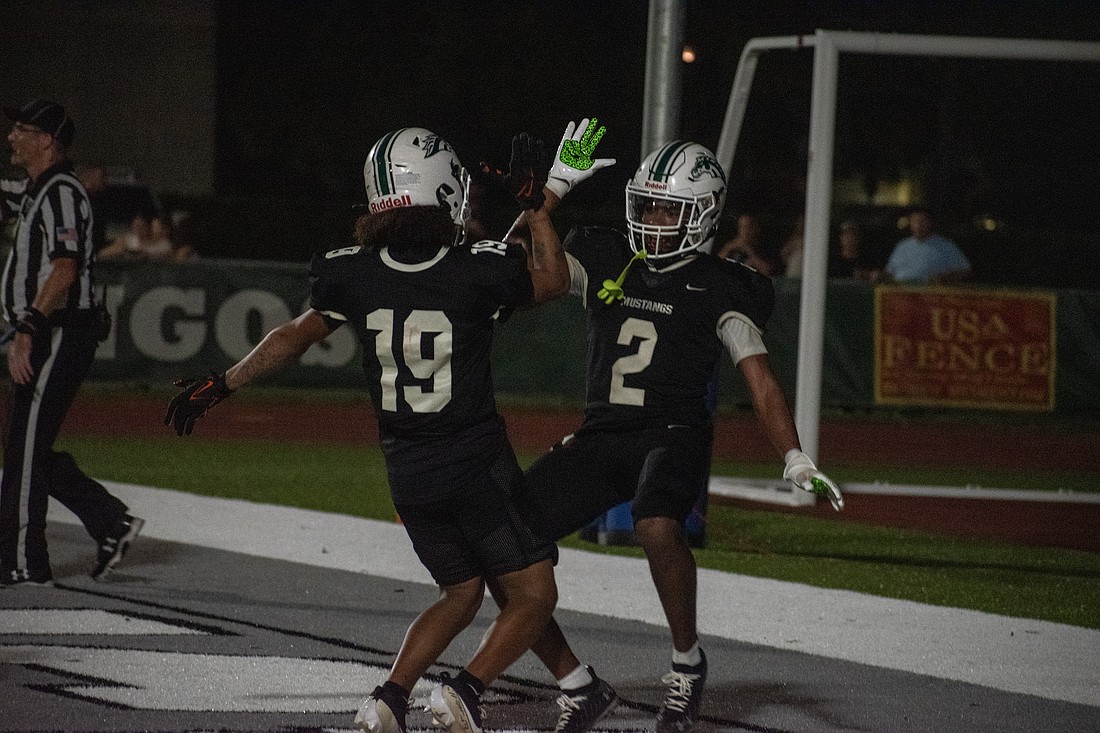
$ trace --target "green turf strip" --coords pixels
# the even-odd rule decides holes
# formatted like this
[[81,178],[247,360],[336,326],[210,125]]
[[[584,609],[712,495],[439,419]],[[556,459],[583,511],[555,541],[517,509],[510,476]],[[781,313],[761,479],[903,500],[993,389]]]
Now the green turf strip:
[[[696,552],[701,567],[936,604],[1100,628],[1100,556],[1070,550],[1029,548],[995,541],[975,540],[769,511],[712,506],[708,513],[708,548]],[[217,496],[312,509],[391,521],[394,517],[381,454],[376,446],[361,447],[217,440],[169,435],[145,439],[127,438],[63,437],[57,448],[72,452],[86,472],[99,478]],[[908,471],[898,482],[932,485],[967,485],[964,471]],[[716,472],[775,477],[778,467],[721,463],[715,466]],[[640,556],[638,548],[605,548],[573,538],[561,544],[595,551]],[[1011,489],[1042,485],[1044,474],[1012,474]],[[861,480],[846,469],[834,477],[841,482]],[[524,466],[535,456],[521,455]]]

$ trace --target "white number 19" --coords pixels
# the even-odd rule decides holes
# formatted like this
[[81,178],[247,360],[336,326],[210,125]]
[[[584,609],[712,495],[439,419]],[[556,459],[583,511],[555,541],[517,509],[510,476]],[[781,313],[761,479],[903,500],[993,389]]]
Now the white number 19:
[[[438,413],[451,399],[451,384],[452,324],[441,310],[413,310],[402,325],[402,359],[409,373],[418,380],[429,380],[430,391],[423,385],[406,385],[402,390],[405,403],[416,413]],[[375,353],[381,367],[381,410],[398,412],[397,383],[401,367],[393,350],[393,335],[397,327],[392,309],[378,309],[367,315],[367,329],[378,332],[375,338]],[[430,334],[431,348],[425,349],[424,334]],[[424,351],[431,351],[427,357]]]

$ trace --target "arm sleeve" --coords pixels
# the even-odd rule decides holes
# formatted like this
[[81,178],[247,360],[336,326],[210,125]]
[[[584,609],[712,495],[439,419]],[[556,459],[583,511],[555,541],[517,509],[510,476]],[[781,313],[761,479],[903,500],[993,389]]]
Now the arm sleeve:
[[746,316],[738,312],[731,312],[723,315],[718,326],[718,336],[728,351],[734,364],[738,363],[746,357],[768,353],[763,341],[760,329]]
[[582,264],[572,255],[566,252],[566,257],[568,265],[570,278],[570,294],[583,297],[587,290],[587,273]]

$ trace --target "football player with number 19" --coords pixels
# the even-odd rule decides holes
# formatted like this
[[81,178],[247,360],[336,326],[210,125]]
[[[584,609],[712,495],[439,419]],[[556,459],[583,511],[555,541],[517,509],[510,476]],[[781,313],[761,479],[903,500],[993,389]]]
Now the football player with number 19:
[[523,477],[496,409],[490,365],[493,328],[513,311],[560,295],[569,275],[552,269],[561,263],[560,243],[543,205],[547,160],[540,143],[524,134],[515,137],[509,184],[535,237],[528,253],[519,245],[495,241],[465,242],[468,175],[446,141],[422,128],[403,128],[383,136],[370,151],[363,171],[370,211],[357,222],[357,245],[314,256],[310,308],[301,316],[272,330],[252,352],[222,374],[179,384],[183,389],[171,402],[164,420],[181,435],[190,433],[197,418],[234,391],[297,360],[312,345],[346,324],[364,346],[363,366],[378,421],[393,501],[420,560],[441,588],[440,598],[411,624],[387,680],[364,701],[354,721],[361,729],[378,733],[405,733],[410,692],[432,663],[476,616],[488,580],[505,599],[494,625],[465,669],[432,688],[429,705],[437,721],[454,733],[481,733],[480,697],[485,688],[528,649],[548,621],[558,598],[553,573],[555,543],[536,540],[523,523],[512,499]]
[[[666,144],[647,156],[626,187],[627,235],[610,228],[579,226],[568,234],[564,246],[572,293],[583,300],[587,326],[586,403],[583,425],[528,468],[521,506],[533,531],[549,542],[570,535],[613,507],[631,499],[635,533],[645,552],[672,636],[672,670],[661,679],[669,687],[656,721],[657,733],[682,733],[693,728],[699,716],[708,663],[698,641],[696,618],[697,573],[693,555],[683,535],[683,526],[706,474],[713,428],[705,400],[707,385],[723,352],[728,353],[746,381],[758,421],[786,464],[784,476],[800,489],[825,495],[838,511],[844,504],[839,490],[802,451],[784,393],[770,368],[761,334],[775,302],[771,280],[748,267],[705,254],[713,241],[727,186],[724,171],[711,151],[696,143],[679,141]],[[557,678],[586,670],[571,652],[556,622],[532,648]],[[549,207],[569,190],[568,166],[577,146],[567,133],[548,177]],[[582,691],[575,702],[583,706],[588,703]],[[592,723],[577,721],[577,731]]]

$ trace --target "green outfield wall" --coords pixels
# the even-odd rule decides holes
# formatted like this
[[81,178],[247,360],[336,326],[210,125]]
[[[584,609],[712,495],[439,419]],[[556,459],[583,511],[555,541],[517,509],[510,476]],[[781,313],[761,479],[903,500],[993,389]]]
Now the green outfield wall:
[[[101,344],[91,378],[154,384],[222,369],[246,354],[270,329],[302,312],[308,299],[308,277],[305,265],[236,261],[201,261],[187,264],[100,262],[96,275],[115,323],[110,338]],[[1065,415],[1100,416],[1100,293],[1089,291],[1004,291],[971,287],[968,294],[981,296],[973,319],[965,307],[948,313],[933,299],[934,330],[943,337],[944,344],[916,342],[913,359],[923,359],[933,372],[954,370],[979,387],[986,365],[1006,384],[1049,371],[1051,400],[1039,410]],[[577,404],[583,397],[584,315],[576,298],[569,298],[532,310],[519,312],[499,328],[495,348],[495,387],[502,397]],[[876,363],[883,365],[881,323],[876,322],[876,288],[861,282],[831,281],[827,293],[822,384],[823,405],[833,407],[870,408],[885,406],[876,392]],[[360,350],[350,330],[342,329],[308,351],[298,363],[270,380],[272,385],[361,388]],[[777,304],[764,337],[776,372],[793,398],[798,348],[799,282],[779,278],[776,282]],[[1024,359],[1019,368],[1013,360],[1025,347],[1014,341],[996,307],[1037,293],[1051,302],[1049,360]],[[748,399],[735,368],[726,362],[719,373],[719,405],[747,405]],[[1011,400],[996,409],[1014,409]]]

